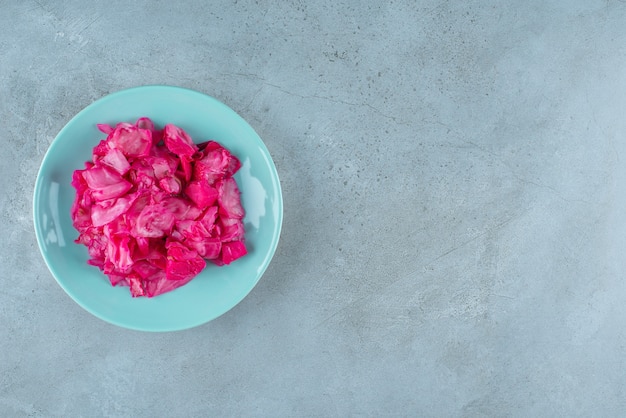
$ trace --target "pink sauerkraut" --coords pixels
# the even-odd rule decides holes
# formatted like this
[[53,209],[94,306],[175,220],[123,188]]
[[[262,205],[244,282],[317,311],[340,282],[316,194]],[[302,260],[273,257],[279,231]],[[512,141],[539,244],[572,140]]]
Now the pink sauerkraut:
[[101,269],[108,277],[113,286],[129,286],[132,296],[154,297],[186,284],[205,268],[207,260],[219,266],[230,263],[248,253],[244,242],[243,209],[237,184],[233,177],[241,165],[237,158],[217,142],[211,141],[196,145],[184,130],[170,123],[159,131],[149,118],[141,118],[134,123],[119,123],[114,127],[102,123],[97,126],[107,137],[94,147],[92,161],[85,162],[85,169],[73,172],[72,184],[76,190],[76,198],[71,209],[73,224],[80,234],[76,242],[86,246],[90,257],[88,263]]

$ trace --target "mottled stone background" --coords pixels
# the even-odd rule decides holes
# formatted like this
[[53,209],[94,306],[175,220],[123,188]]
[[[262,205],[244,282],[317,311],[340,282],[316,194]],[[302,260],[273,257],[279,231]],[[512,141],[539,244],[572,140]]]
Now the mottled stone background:
[[[626,120],[626,2],[614,0],[545,2],[453,1],[181,1],[0,1],[0,219],[3,225],[0,263],[0,417],[145,416],[622,416],[626,408],[626,281]],[[244,116],[264,140],[276,163],[284,194],[284,229],[274,260],[256,288],[233,310],[204,326],[176,333],[152,334],[124,330],[97,319],[72,302],[49,273],[36,245],[32,219],[32,195],[39,164],[58,131],[83,107],[109,93],[146,83],[190,87],[220,99]]]

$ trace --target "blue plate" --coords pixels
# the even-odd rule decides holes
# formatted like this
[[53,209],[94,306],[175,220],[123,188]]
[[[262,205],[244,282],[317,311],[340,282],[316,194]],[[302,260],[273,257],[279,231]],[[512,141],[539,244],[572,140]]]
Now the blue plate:
[[[252,290],[270,263],[278,243],[282,224],[283,206],[281,190],[276,168],[266,147],[254,130],[234,111],[216,99],[195,91],[169,86],[144,86],[121,91],[102,98],[82,110],[60,131],[44,157],[36,182],[34,193],[34,225],[39,246],[45,261],[53,276],[70,297],[93,315],[118,326],[145,331],[170,331],[186,329],[203,324],[223,314],[235,306]],[[244,221],[248,254],[227,266],[217,267],[209,263],[203,272],[186,285],[171,292],[152,298],[132,298],[127,287],[112,287],[107,278],[100,270],[87,264],[88,256],[86,247],[73,242],[79,235],[72,225],[70,210],[76,193],[71,183],[72,171],[84,168],[84,162],[91,159],[92,148],[105,136],[96,129],[96,123],[115,124],[122,121],[132,122],[143,116],[151,118],[158,127],[172,123],[185,129],[197,143],[212,139],[221,143],[241,160],[243,166],[235,176],[241,192],[242,203],[246,213]]]

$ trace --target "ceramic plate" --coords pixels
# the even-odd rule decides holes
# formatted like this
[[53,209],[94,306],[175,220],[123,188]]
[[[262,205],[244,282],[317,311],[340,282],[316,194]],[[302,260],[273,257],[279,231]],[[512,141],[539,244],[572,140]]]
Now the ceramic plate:
[[[186,329],[203,324],[225,313],[241,301],[254,287],[268,266],[278,244],[282,222],[282,194],[275,166],[265,145],[249,124],[231,109],[214,98],[195,91],[169,86],[144,86],[121,91],[107,96],[91,104],[75,116],[58,134],[44,157],[36,182],[34,194],[34,224],[40,250],[53,276],[70,297],[90,313],[113,324],[132,329],[148,331],[170,331]],[[242,203],[246,212],[244,221],[248,254],[227,266],[219,267],[207,262],[207,267],[188,284],[171,292],[152,298],[132,298],[127,287],[112,287],[107,278],[99,269],[87,264],[88,257],[87,248],[74,242],[78,234],[71,224],[70,209],[76,193],[70,182],[73,171],[84,167],[84,162],[91,159],[92,148],[105,136],[96,129],[96,123],[115,124],[122,121],[132,122],[143,116],[151,118],[158,127],[172,123],[185,129],[197,143],[211,139],[220,142],[241,160],[242,167],[235,176],[241,192]]]

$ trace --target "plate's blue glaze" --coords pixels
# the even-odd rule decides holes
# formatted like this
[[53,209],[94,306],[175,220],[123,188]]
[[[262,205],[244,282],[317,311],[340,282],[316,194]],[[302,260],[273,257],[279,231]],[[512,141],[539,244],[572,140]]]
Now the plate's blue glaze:
[[[264,143],[250,126],[230,108],[215,99],[201,93],[181,88],[165,86],[144,86],[117,92],[94,102],[79,113],[62,129],[51,145],[42,163],[36,182],[34,194],[34,222],[37,239],[44,259],[53,275],[69,296],[90,313],[113,324],[132,329],[148,331],[169,331],[185,329],[203,324],[223,314],[240,302],[254,287],[268,266],[278,244],[282,222],[283,203],[280,185],[275,166]],[[70,209],[76,193],[70,183],[73,171],[82,168],[85,161],[90,160],[92,149],[104,136],[96,128],[97,123],[114,124],[121,121],[133,122],[141,116],[150,117],[158,127],[170,122],[185,129],[197,143],[210,139],[221,143],[238,157],[243,165],[235,177],[239,185],[245,210],[246,242],[249,254],[227,266],[217,267],[209,263],[204,271],[185,286],[154,298],[132,298],[127,287],[112,287],[100,270],[87,264],[88,256],[86,248],[74,242],[78,235],[71,222]]]

